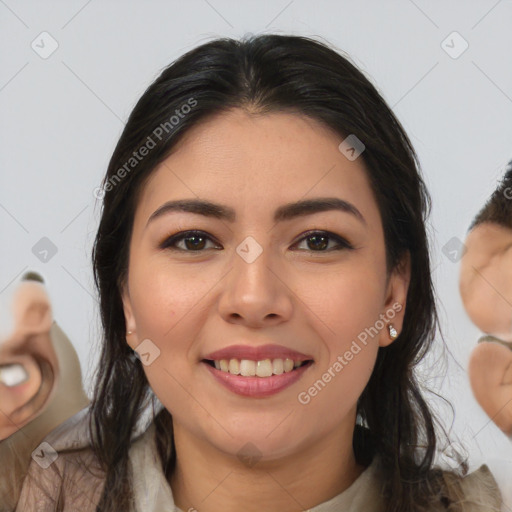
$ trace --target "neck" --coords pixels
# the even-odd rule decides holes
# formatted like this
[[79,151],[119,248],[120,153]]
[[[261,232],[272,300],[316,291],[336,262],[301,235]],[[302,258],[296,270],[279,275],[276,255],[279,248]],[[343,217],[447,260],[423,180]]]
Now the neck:
[[245,511],[291,512],[306,510],[335,497],[349,487],[366,468],[356,463],[352,443],[354,425],[326,436],[314,443],[282,458],[270,460],[246,459],[242,461],[234,454],[226,454],[210,444],[193,436],[190,432],[175,424],[174,433],[177,458],[176,468],[170,478],[170,482],[176,506],[185,511],[212,512],[222,510],[226,512],[239,512],[242,503]]

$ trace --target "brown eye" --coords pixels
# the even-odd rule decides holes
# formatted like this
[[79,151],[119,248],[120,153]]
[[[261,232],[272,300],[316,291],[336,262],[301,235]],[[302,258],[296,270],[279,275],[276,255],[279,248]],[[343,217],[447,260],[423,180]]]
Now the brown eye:
[[[314,231],[306,234],[299,242],[306,241],[307,245],[307,250],[314,252],[329,252],[333,250],[349,249],[353,249],[353,246],[341,237],[332,233],[324,231]],[[336,244],[334,248],[326,249],[329,245],[329,241],[334,241]]]
[[[167,238],[160,246],[160,248],[185,252],[203,252],[208,249],[207,245],[208,241],[213,243],[213,239],[205,233],[201,231],[184,231]],[[324,231],[313,231],[306,234],[299,242],[306,241],[307,246],[306,250],[313,252],[327,252],[344,249],[353,249],[353,246],[343,238],[330,232]],[[328,248],[331,242],[335,243],[334,247]],[[220,245],[209,248],[219,249]]]
[[[207,241],[212,241],[211,237],[200,231],[186,231],[174,235],[166,239],[160,247],[163,249],[168,249],[186,252],[202,252],[205,248]],[[182,242],[184,242],[180,248],[177,244]]]

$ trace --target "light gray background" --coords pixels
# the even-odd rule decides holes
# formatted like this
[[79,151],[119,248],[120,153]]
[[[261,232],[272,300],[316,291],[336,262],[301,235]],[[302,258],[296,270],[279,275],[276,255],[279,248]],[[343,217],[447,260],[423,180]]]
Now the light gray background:
[[[166,65],[186,51],[217,36],[240,36],[248,32],[292,33],[322,38],[347,53],[377,86],[407,130],[419,154],[425,176],[434,200],[430,226],[434,271],[445,338],[453,357],[446,367],[433,364],[435,353],[423,368],[429,386],[452,402],[455,410],[453,434],[468,450],[472,469],[486,461],[502,483],[512,475],[512,443],[492,424],[473,398],[466,373],[468,357],[480,334],[465,315],[458,291],[459,264],[443,254],[442,247],[454,237],[463,241],[469,222],[493,190],[512,154],[512,75],[510,50],[512,46],[512,0],[438,1],[415,0],[377,1],[294,0],[237,2],[233,0],[147,1],[70,0],[57,2],[0,0],[0,226],[1,230],[0,291],[8,294],[23,271],[33,269],[42,273],[47,281],[57,320],[77,348],[89,394],[92,370],[97,361],[98,315],[89,257],[99,217],[99,204],[92,193],[101,180],[124,122],[141,93]],[[31,250],[42,237],[50,238],[58,252],[46,262],[40,261]],[[451,428],[451,411],[431,394],[432,406],[443,413],[445,427]],[[46,30],[59,45],[55,52],[45,59],[32,49],[32,44],[42,52],[50,49],[50,36],[39,36]],[[469,46],[459,57],[465,40]]]

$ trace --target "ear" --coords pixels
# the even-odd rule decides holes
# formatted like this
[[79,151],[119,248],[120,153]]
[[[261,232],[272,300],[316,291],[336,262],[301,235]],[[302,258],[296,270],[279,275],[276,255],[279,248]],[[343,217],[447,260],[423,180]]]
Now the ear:
[[43,284],[35,281],[23,281],[18,287],[13,298],[13,312],[15,331],[24,336],[37,334],[48,333],[53,322],[53,316],[49,297]]
[[391,344],[394,340],[390,335],[389,325],[392,325],[397,332],[398,337],[402,331],[405,312],[405,307],[410,280],[411,269],[410,256],[409,251],[406,251],[402,257],[398,265],[392,271],[388,279],[383,311],[380,318],[384,321],[385,327],[380,331],[379,342],[379,346],[385,347]]
[[[126,338],[128,344],[133,350],[138,344],[137,340],[136,327],[136,323],[134,315],[128,286],[126,280],[121,286],[121,296],[122,300],[125,319],[127,333]],[[128,334],[129,331],[132,334]]]

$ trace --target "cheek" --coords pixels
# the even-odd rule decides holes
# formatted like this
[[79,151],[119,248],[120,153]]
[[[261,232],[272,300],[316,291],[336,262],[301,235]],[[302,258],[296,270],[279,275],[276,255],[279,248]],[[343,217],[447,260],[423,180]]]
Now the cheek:
[[130,294],[139,337],[148,338],[158,340],[167,339],[175,330],[174,326],[194,310],[198,305],[208,288],[207,284],[201,282],[197,272],[193,274],[188,271],[177,269],[161,268],[149,265],[145,268],[134,268],[130,281]]
[[204,391],[201,384],[197,382],[184,354],[180,354],[180,348],[175,345],[171,347],[169,345],[161,351],[161,355],[150,365],[143,368],[150,387],[163,405],[171,414],[176,422],[188,425],[189,430],[197,428],[196,423],[200,423],[199,418],[208,422],[209,418],[204,419],[205,409],[202,404],[208,404],[207,409],[211,408],[210,403],[203,398]]
[[320,367],[314,377],[304,382],[297,396],[304,419],[301,428],[305,436],[310,436],[312,431],[316,437],[326,435],[353,414],[355,419],[358,400],[365,388],[372,374],[378,350],[376,344],[366,346],[357,342],[353,345],[349,343],[342,348],[333,350],[330,361]]
[[130,296],[136,324],[139,345],[149,339],[153,345],[148,345],[152,361],[143,367],[149,384],[166,408],[173,411],[178,410],[191,398],[184,389],[191,378],[191,350],[199,334],[201,322],[197,321],[197,315],[201,313],[201,300],[211,285],[205,284],[198,276],[199,272],[182,271],[167,268],[160,263],[143,268],[134,266],[130,276]]
[[[385,278],[378,270],[378,266],[373,267],[369,263],[365,265],[352,265],[322,276],[316,276],[306,279],[303,275],[298,279],[297,294],[306,305],[308,310],[314,313],[311,317],[320,330],[324,339],[331,349],[341,350],[361,333],[374,326],[383,310],[385,286]],[[381,321],[377,327],[382,328]]]
[[[320,357],[314,379],[304,382],[301,388],[302,394],[298,396],[299,402],[319,414],[327,409],[331,411],[329,420],[322,414],[326,423],[339,422],[356,403],[371,376],[375,363],[379,347],[378,340],[380,331],[387,328],[385,320],[381,320],[385,281],[377,267],[366,264],[345,269],[334,277],[322,279],[323,286],[315,288],[322,293],[315,294],[309,293],[306,300],[308,311],[314,311],[315,315],[310,315],[310,321],[314,323],[316,332],[320,333],[325,347],[324,356]],[[325,424],[317,428],[327,428]]]

